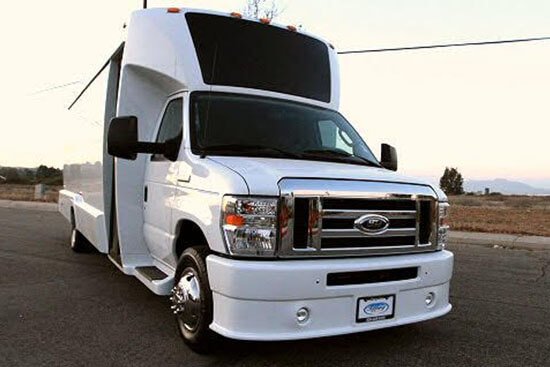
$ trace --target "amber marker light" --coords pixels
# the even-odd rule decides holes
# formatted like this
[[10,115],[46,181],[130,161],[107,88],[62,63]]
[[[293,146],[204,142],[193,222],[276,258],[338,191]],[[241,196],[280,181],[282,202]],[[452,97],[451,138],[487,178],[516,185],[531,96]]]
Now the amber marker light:
[[181,9],[179,8],[171,7],[167,9],[167,13],[180,13]]
[[259,21],[263,24],[270,24],[270,19],[266,18],[260,18]]
[[242,18],[242,14],[238,12],[231,12],[230,15],[232,17],[240,19]]
[[227,224],[237,226],[241,226],[245,225],[246,222],[244,217],[240,215],[234,214],[228,214],[225,218],[226,225]]

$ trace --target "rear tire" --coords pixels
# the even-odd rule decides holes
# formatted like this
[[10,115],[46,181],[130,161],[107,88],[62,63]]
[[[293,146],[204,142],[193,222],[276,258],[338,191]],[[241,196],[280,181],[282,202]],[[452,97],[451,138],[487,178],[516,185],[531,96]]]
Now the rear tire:
[[85,253],[90,251],[90,246],[87,240],[76,228],[77,227],[73,227],[72,229],[70,245],[71,249],[75,252],[80,253]]
[[185,343],[194,351],[201,354],[212,352],[217,336],[209,327],[213,319],[213,308],[212,293],[209,284],[205,259],[208,254],[208,248],[203,246],[189,247],[184,251],[180,258],[174,279],[174,286],[171,299],[172,309],[176,317],[176,321],[179,332]]

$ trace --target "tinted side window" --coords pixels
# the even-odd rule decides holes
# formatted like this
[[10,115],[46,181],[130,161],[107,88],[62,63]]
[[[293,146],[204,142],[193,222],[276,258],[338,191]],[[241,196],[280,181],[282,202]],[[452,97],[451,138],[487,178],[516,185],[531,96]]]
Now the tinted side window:
[[[183,128],[183,102],[182,98],[178,98],[169,102],[165,110],[156,139],[157,143],[167,143],[177,144],[178,150],[181,143]],[[154,154],[151,160],[161,160],[165,159],[161,154]]]

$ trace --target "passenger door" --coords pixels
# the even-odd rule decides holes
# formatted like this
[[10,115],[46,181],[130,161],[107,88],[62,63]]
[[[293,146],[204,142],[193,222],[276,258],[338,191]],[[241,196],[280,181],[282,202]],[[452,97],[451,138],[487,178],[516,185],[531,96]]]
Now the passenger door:
[[[154,154],[149,157],[147,164],[144,187],[144,236],[151,254],[155,259],[165,262],[171,257],[171,233],[172,225],[171,221],[172,207],[177,182],[178,168],[176,157],[168,158],[161,154]],[[177,144],[178,150],[181,145],[183,128],[183,97],[179,96],[169,100],[164,108],[157,132],[155,142],[162,143],[169,141],[173,144]]]

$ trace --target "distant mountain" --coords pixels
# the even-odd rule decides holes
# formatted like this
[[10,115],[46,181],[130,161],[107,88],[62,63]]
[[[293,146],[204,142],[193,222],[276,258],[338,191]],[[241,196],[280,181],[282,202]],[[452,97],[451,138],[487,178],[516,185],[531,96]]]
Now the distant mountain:
[[488,180],[465,180],[464,185],[464,190],[467,192],[483,192],[485,188],[489,188],[491,192],[499,192],[505,194],[545,195],[550,195],[550,190],[548,189],[537,188],[521,182],[507,180],[499,178],[500,179]]

